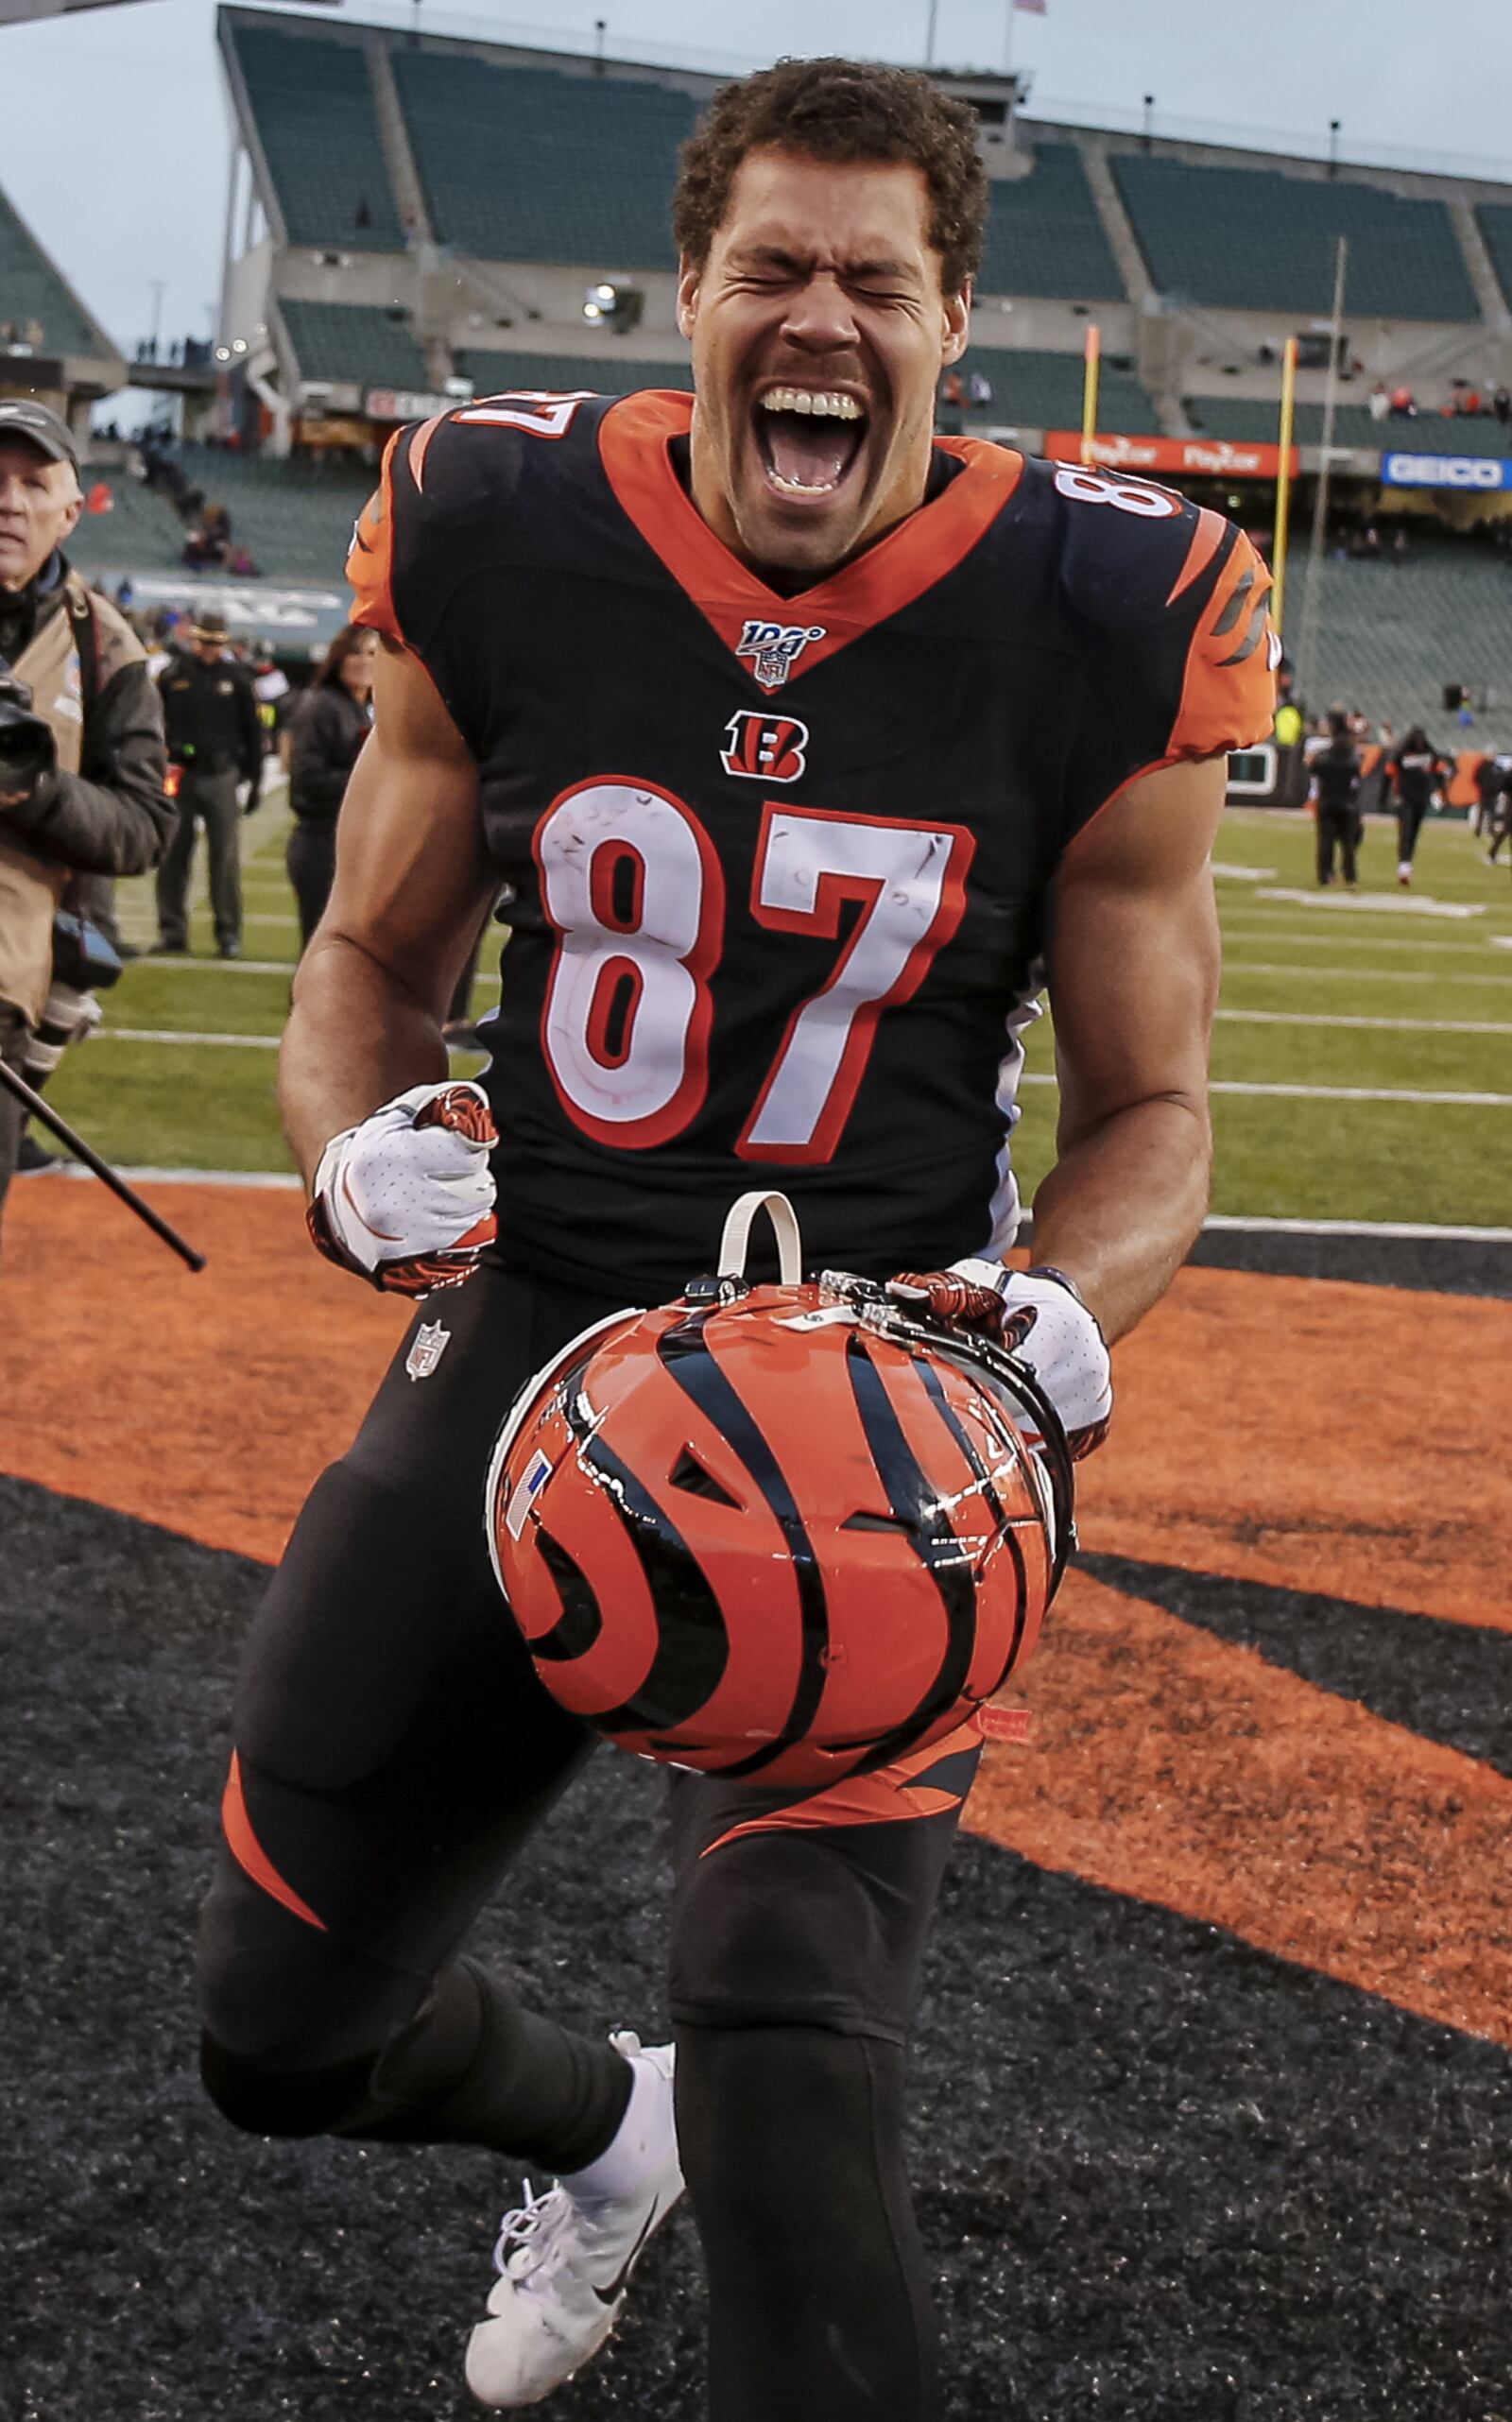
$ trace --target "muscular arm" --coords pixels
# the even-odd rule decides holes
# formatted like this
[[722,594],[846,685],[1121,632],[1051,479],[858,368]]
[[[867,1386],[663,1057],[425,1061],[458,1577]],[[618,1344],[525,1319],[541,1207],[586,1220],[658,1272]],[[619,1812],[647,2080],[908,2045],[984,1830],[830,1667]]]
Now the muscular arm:
[[440,1022],[495,882],[483,845],[477,811],[477,767],[421,666],[386,641],[375,682],[376,723],[353,771],[341,815],[335,879],[325,916],[298,969],[280,1062],[280,1101],[286,1131],[307,1180],[328,1139],[414,1084],[444,1081],[449,1071]]
[[1166,768],[1133,784],[1075,838],[1062,861],[1053,895],[1049,970],[1060,1095],[1057,1162],[1035,1195],[1034,1259],[1065,1270],[1075,1280],[1110,1341],[1125,1332],[1164,1292],[1200,1227],[1207,1204],[1211,1142],[1207,1100],[1208,1048],[1220,969],[1218,927],[1208,859],[1224,799],[1226,762],[1221,759]]

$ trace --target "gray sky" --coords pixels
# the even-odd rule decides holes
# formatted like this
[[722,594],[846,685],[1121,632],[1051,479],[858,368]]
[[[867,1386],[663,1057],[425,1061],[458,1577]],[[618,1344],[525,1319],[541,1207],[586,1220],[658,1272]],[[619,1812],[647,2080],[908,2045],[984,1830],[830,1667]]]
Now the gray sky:
[[[1048,0],[1047,15],[1013,14],[1013,62],[1033,76],[1032,110],[1126,116],[1153,91],[1158,116],[1301,134],[1341,118],[1348,156],[1413,148],[1512,180],[1512,0],[1274,0],[1259,10],[1239,0]],[[153,279],[163,280],[163,334],[207,333],[218,279],[230,123],[214,44],[214,0],[143,0],[141,4],[0,28],[0,181],[92,310],[126,348],[151,325]],[[590,37],[595,17],[608,17],[610,52],[636,57],[640,44],[685,48],[690,64],[739,64],[740,52],[713,51],[728,32],[751,57],[833,50],[921,60],[930,0],[768,0],[747,15],[713,11],[704,0],[455,0],[455,10],[423,0],[420,21],[441,29],[495,30],[501,38]],[[954,65],[1002,64],[1005,0],[937,0],[937,59]],[[342,14],[384,14],[352,0]]]

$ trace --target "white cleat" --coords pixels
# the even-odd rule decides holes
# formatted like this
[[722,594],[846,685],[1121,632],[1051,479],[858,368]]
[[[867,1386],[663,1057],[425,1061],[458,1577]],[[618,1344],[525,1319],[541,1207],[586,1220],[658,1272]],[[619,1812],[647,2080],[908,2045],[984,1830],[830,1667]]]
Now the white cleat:
[[[673,2047],[644,2048],[627,2030],[610,2037],[636,2073],[627,2115],[609,2151],[587,2170],[538,2197],[526,2181],[524,2205],[505,2216],[494,2254],[498,2276],[488,2300],[489,2318],[472,2328],[466,2358],[467,2385],[484,2405],[507,2411],[533,2406],[572,2377],[605,2343],[620,2316],[630,2274],[644,2247],[683,2191],[673,2111]],[[601,2188],[608,2172],[612,2190]]]

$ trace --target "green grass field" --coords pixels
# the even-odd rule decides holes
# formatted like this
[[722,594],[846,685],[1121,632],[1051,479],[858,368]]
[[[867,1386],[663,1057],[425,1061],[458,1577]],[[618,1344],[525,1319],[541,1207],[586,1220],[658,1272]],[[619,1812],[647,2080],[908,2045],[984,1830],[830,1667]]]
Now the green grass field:
[[[1226,1214],[1512,1225],[1512,871],[1491,867],[1462,823],[1432,821],[1421,835],[1414,891],[1397,892],[1393,827],[1371,821],[1357,898],[1312,889],[1312,824],[1302,816],[1234,809],[1228,814],[1215,855],[1226,971],[1211,1071],[1217,1087],[1293,1086],[1308,1092],[1217,1091],[1213,1102],[1218,1151],[1212,1209]],[[284,819],[276,798],[247,826],[245,964],[224,967],[216,960],[202,901],[193,919],[193,960],[133,962],[107,1002],[103,1034],[68,1055],[53,1089],[59,1109],[122,1165],[257,1171],[291,1169],[275,1106],[276,1039],[284,1018],[298,931],[283,866]],[[1027,1195],[1052,1156],[1055,1109],[1049,1020],[1032,1034],[1016,1156]],[[149,881],[121,886],[121,918],[128,937],[146,945],[156,933]],[[494,975],[480,978],[474,1005],[486,1008],[497,994]]]

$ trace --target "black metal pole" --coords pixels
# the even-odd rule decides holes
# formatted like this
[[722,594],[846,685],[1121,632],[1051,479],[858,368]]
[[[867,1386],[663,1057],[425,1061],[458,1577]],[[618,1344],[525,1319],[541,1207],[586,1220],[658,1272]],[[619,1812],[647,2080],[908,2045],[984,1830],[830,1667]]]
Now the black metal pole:
[[0,1082],[43,1125],[197,1273],[206,1266],[205,1258],[189,1245],[161,1215],[68,1125],[26,1080],[0,1059]]

